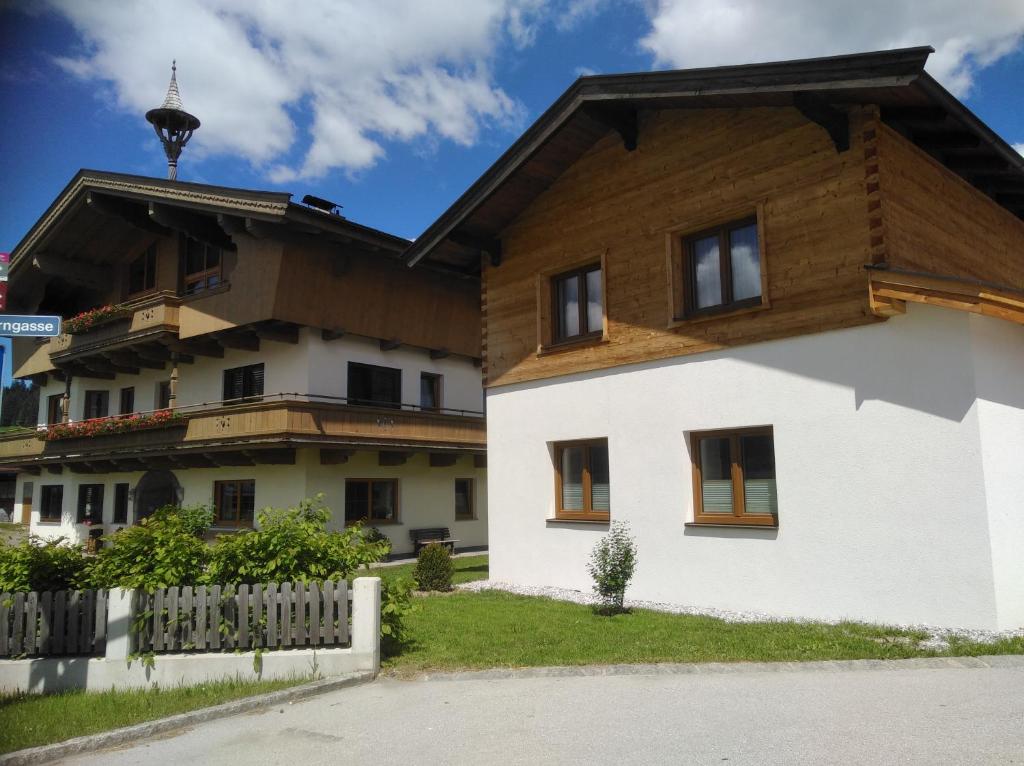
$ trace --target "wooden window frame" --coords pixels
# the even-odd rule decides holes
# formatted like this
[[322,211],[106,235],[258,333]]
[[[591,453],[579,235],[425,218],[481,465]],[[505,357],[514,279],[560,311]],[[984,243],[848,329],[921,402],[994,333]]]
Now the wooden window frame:
[[[64,487],[59,483],[54,485],[40,485],[40,492],[39,515],[39,523],[44,524],[58,524],[62,523],[63,515],[63,493]],[[44,515],[48,510],[49,502],[49,495],[56,491],[60,493],[60,502],[58,511],[56,516]]]
[[[168,409],[170,406],[170,380],[156,381],[156,388],[154,402],[154,410]],[[166,396],[163,395],[166,390]]]
[[[566,351],[607,342],[609,338],[608,300],[608,275],[607,250],[573,262],[538,272],[536,282],[537,306],[537,355]],[[601,269],[602,318],[600,330],[559,340],[557,326],[559,316],[557,294],[555,287],[556,280],[574,274],[585,273],[595,268]],[[580,301],[581,311],[585,312],[586,301]]]
[[[185,296],[201,295],[222,286],[224,282],[223,271],[225,249],[210,244],[185,235],[182,240],[181,259],[181,294]],[[204,248],[203,257],[204,267],[208,262],[208,255],[211,248],[219,252],[218,263],[215,267],[210,267],[194,272],[188,272],[188,251],[190,238]],[[214,285],[209,285],[208,282],[211,276],[217,276],[219,281]],[[189,289],[189,284],[202,284],[201,289]]]
[[443,374],[426,371],[421,371],[420,376],[421,388],[424,379],[429,378],[432,382],[434,393],[434,397],[436,403],[434,407],[429,407],[423,406],[422,399],[422,392],[420,398],[420,410],[428,412],[437,412],[443,409],[443,402],[442,398],[443,390]]
[[[603,328],[581,332],[571,336],[564,334],[562,326],[562,313],[559,301],[559,285],[570,280],[577,280],[577,319],[579,328],[589,327],[588,307],[589,295],[587,284],[587,274],[596,271],[601,271],[602,286],[604,277],[600,261],[551,276],[552,322],[552,345],[557,345],[582,342],[600,337],[603,333]],[[602,316],[604,312],[604,297],[602,288]]]
[[[764,203],[732,209],[710,218],[690,222],[683,226],[666,231],[666,251],[667,255],[669,316],[668,329],[674,329],[684,325],[758,311],[770,308],[768,293],[768,277]],[[751,223],[756,224],[761,282],[761,295],[751,299],[699,309],[695,309],[695,281],[692,275],[692,242],[720,231],[719,247],[720,271],[728,263],[728,275],[731,293],[731,262],[729,249],[723,246],[721,236],[730,230]],[[726,277],[723,270],[723,290]]]
[[[129,415],[135,412],[135,386],[120,387],[118,405],[119,415]],[[130,398],[130,406],[126,409],[126,398]]]
[[[592,511],[592,490],[590,448],[596,445],[601,445],[608,449],[608,438],[595,438],[582,440],[562,441],[553,444],[553,450],[555,481],[555,520],[580,521],[606,523],[610,522],[610,511]],[[564,449],[574,447],[582,447],[586,448],[583,470],[583,495],[584,507],[583,511],[567,510],[562,508],[563,489],[562,480],[562,456]],[[609,486],[610,484],[610,469],[609,471]]]
[[[156,277],[158,272],[159,252],[155,242],[128,263],[125,269],[124,295],[129,299],[137,299],[155,292],[157,288]],[[144,260],[143,283],[143,289],[134,292],[131,291],[130,276],[132,266],[139,260]],[[146,286],[151,277],[152,285]],[[152,271],[150,267],[150,257],[152,261]]]
[[[345,481],[346,493],[345,506],[342,511],[345,521],[345,526],[350,526],[360,523],[371,526],[382,525],[396,525],[401,523],[400,510],[401,503],[400,490],[400,479],[391,477],[371,478],[346,477]],[[394,510],[392,519],[374,519],[369,516],[372,510],[373,490],[373,484],[390,483],[394,485]],[[347,512],[347,487],[350,482],[355,483],[368,483],[366,515],[358,519],[349,520]]]
[[91,482],[78,485],[78,491],[76,507],[76,524],[86,524],[85,509],[85,496],[87,488],[92,488],[97,493],[99,506],[98,515],[90,517],[92,524],[102,525],[103,521],[103,508],[105,497],[105,487],[104,483]]
[[63,419],[63,413],[62,404],[63,394],[54,394],[47,397],[46,425],[60,424]]
[[453,485],[455,499],[458,495],[458,482],[468,482],[469,486],[468,500],[469,500],[469,515],[459,515],[457,509],[457,504],[455,504],[455,513],[454,517],[456,521],[471,521],[477,519],[476,496],[476,487],[474,478],[465,478],[459,477],[454,480]]
[[[105,389],[90,389],[83,392],[83,420],[101,419],[109,416],[110,410],[110,392]],[[98,396],[101,401],[105,401],[104,414],[100,415],[89,415],[90,405],[90,400]]]
[[[214,516],[213,527],[222,529],[233,528],[243,529],[252,528],[254,524],[256,510],[255,503],[255,479],[237,479],[235,480],[218,480],[214,482]],[[235,509],[237,517],[233,520],[226,520],[221,517],[220,509],[222,504],[222,496],[224,487],[228,485],[234,485],[236,489],[237,504]],[[251,484],[253,489],[254,504],[252,518],[247,520],[241,520],[241,506],[242,488],[243,484]]]
[[[744,478],[739,441],[743,436],[772,436],[773,457],[775,448],[773,426],[760,426],[731,429],[722,429],[694,432],[690,434],[690,453],[692,469],[694,502],[694,524],[778,527],[778,514],[748,514],[744,512],[745,504]],[[703,490],[699,443],[703,438],[730,438],[730,451],[733,504],[733,513],[729,515],[724,513],[712,514],[703,514]]]

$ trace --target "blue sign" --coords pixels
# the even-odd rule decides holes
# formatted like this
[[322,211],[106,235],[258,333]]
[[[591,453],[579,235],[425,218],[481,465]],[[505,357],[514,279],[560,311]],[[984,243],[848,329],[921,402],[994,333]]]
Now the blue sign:
[[54,337],[60,334],[61,317],[57,316],[41,316],[0,314],[0,336],[11,337]]

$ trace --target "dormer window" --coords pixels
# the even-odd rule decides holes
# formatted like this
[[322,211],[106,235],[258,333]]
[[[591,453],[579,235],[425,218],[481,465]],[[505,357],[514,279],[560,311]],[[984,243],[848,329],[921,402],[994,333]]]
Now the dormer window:
[[155,289],[156,280],[157,249],[155,244],[150,246],[147,250],[132,261],[128,266],[127,285],[127,293],[129,297],[134,297]]
[[190,237],[186,241],[183,287],[186,295],[198,293],[215,287],[221,283],[222,279],[221,263],[222,264],[221,250],[215,246],[204,243]]

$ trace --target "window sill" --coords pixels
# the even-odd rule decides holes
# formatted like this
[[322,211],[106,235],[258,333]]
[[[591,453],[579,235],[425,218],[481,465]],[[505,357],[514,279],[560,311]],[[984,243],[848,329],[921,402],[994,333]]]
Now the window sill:
[[763,311],[771,308],[771,304],[766,300],[760,304],[733,309],[697,314],[692,316],[674,317],[668,322],[667,329],[675,329],[681,327],[705,323],[716,320],[730,318]]
[[475,516],[471,517],[465,517],[455,517],[455,522],[467,522],[476,521],[479,519]]
[[538,357],[546,356],[579,349],[594,347],[610,343],[609,337],[602,335],[589,335],[575,339],[544,345],[539,347],[536,353]]
[[727,528],[750,529],[775,530],[779,529],[778,523],[772,524],[744,523],[700,522],[685,522],[683,527],[692,528]]
[[578,519],[558,517],[550,517],[545,520],[547,525],[574,525],[609,526],[611,519]]
[[37,526],[62,526],[62,521],[58,520],[41,521],[43,520],[37,522]]

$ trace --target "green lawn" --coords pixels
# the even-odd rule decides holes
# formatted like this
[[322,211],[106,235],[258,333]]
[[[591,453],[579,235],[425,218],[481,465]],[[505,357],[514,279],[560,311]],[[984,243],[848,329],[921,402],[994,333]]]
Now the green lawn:
[[192,687],[135,691],[113,691],[94,693],[78,691],[49,695],[28,695],[0,696],[0,753],[57,742],[74,737],[100,732],[164,717],[237,699],[287,688],[310,680],[302,679],[256,682],[235,680],[204,684]]
[[787,622],[731,623],[711,618],[640,610],[610,617],[598,615],[590,607],[541,598],[520,596],[494,591],[417,598],[415,612],[408,617],[409,639],[399,653],[384,660],[386,670],[404,677],[425,671],[563,665],[673,662],[795,661],[923,657],[947,654],[966,655],[1024,653],[1024,639],[1006,640],[987,645],[954,640],[948,653],[918,648],[917,641],[928,637],[926,633],[857,623],[828,624]]
[[[485,553],[480,555],[453,558],[453,585],[476,580],[488,579],[488,557]],[[412,577],[416,564],[412,563],[374,568],[368,574],[382,577],[382,579],[395,579],[401,577]]]
[[28,526],[19,523],[5,522],[0,522],[0,543],[4,543],[12,545],[18,545],[28,537]]

